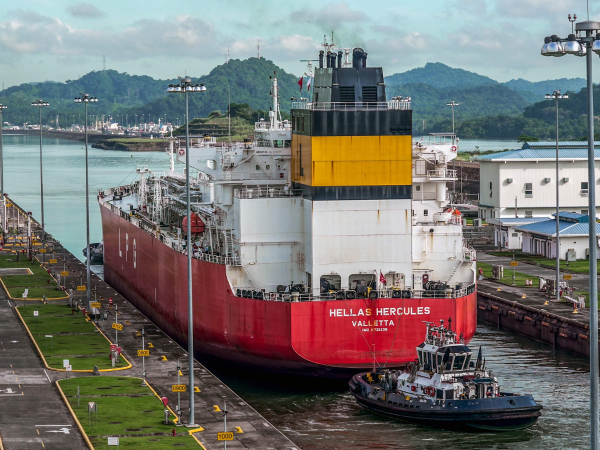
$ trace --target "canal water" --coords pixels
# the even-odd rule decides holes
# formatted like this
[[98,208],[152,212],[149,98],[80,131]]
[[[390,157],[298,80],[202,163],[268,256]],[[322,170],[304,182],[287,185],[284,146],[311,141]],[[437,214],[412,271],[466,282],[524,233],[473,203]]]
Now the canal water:
[[[320,387],[316,382],[282,381],[277,383],[215,368],[215,372],[243,398],[303,449],[379,449],[557,449],[588,449],[589,419],[589,369],[585,359],[549,347],[522,337],[480,323],[472,347],[482,345],[487,364],[499,378],[504,391],[532,394],[544,406],[543,415],[534,427],[523,432],[499,434],[476,434],[447,431],[393,421],[368,414],[357,406],[352,396],[343,389]],[[47,138],[44,142],[44,180],[46,229],[65,245],[73,254],[81,258],[85,240],[84,154],[82,143]],[[90,174],[91,242],[101,241],[100,214],[96,199],[97,190],[134,181],[136,165],[147,165],[151,170],[164,171],[168,168],[168,159],[164,153],[135,153],[98,150],[89,148]],[[19,204],[40,218],[39,195],[39,140],[30,136],[6,136],[4,142],[5,190]]]

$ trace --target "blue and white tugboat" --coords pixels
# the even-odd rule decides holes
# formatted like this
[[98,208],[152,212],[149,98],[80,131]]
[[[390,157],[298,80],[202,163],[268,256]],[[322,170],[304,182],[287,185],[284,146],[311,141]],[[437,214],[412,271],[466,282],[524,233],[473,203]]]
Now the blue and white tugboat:
[[427,321],[426,341],[417,347],[418,359],[404,370],[380,369],[374,372],[356,374],[350,382],[350,391],[362,407],[371,412],[399,419],[427,424],[438,427],[476,431],[511,431],[524,429],[533,425],[541,414],[542,406],[537,404],[531,395],[520,395],[500,391],[499,383],[490,370],[486,369],[480,347],[477,358],[473,361],[473,353],[464,343],[463,338],[451,330],[450,321],[445,328],[443,319],[438,327]]

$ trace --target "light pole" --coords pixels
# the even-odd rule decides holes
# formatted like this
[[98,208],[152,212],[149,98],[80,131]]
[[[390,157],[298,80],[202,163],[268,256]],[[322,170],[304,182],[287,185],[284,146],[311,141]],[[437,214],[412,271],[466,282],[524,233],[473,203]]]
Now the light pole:
[[[449,103],[447,103],[447,106],[451,106],[452,112],[452,133],[454,136],[455,132],[454,107],[460,105],[453,100]],[[454,205],[455,195],[456,197],[455,182],[455,176],[454,174],[453,181],[453,185],[452,202]],[[455,170],[455,162],[456,158],[452,160],[453,164],[453,170]],[[453,146],[455,137],[453,137]]]
[[74,103],[83,103],[84,105],[86,121],[85,122],[85,175],[86,179],[85,186],[86,210],[86,269],[87,281],[86,288],[87,306],[89,311],[92,311],[90,293],[91,279],[90,256],[90,231],[89,208],[89,178],[88,155],[88,140],[87,117],[87,109],[88,103],[97,103],[98,99],[87,94],[80,93],[80,97],[75,98]]
[[7,109],[7,106],[0,104],[0,197],[2,200],[2,220],[1,224],[2,232],[6,232],[7,223],[6,222],[6,200],[4,196],[4,189],[3,184],[4,180],[3,163],[3,118],[2,116],[3,110]]
[[561,94],[561,90],[556,90],[551,94],[546,94],[545,99],[554,99],[556,106],[556,282],[555,286],[556,292],[556,300],[559,301],[560,297],[559,280],[560,274],[560,242],[559,235],[560,231],[559,222],[559,124],[558,103],[559,99],[568,99],[568,94]]
[[592,52],[600,55],[600,22],[588,21],[576,23],[575,28],[576,34],[570,33],[566,39],[554,35],[545,38],[541,51],[541,55],[560,57],[566,54],[570,54],[586,58],[587,94],[588,106],[587,110],[588,128],[588,181],[589,219],[589,290],[590,312],[590,426],[590,450],[598,450],[599,404],[598,400],[600,383],[599,376],[598,353],[598,314],[597,271],[596,208],[595,195],[596,189],[595,172],[594,128],[592,67]]
[[[41,238],[42,248],[44,248],[45,238],[44,208],[44,204],[43,202],[44,198],[43,191],[43,173],[42,150],[42,122],[41,113],[42,107],[49,106],[49,102],[45,102],[39,99],[30,104],[34,107],[38,107],[39,111],[39,117],[40,139],[40,187],[41,209],[41,221],[42,231]],[[42,257],[43,261],[45,259],[43,255]]]
[[455,131],[454,108],[455,106],[459,106],[459,103],[456,103],[454,100],[449,103],[447,103],[447,106],[451,106],[452,110],[452,132],[454,135]]
[[206,87],[202,84],[193,85],[191,78],[180,78],[179,84],[169,85],[167,92],[172,93],[185,93],[186,146],[185,154],[186,156],[186,195],[187,237],[186,244],[188,276],[188,346],[189,368],[189,384],[188,388],[189,394],[189,421],[188,426],[195,426],[194,403],[194,373],[193,328],[192,278],[192,270],[191,217],[190,179],[189,150],[189,121],[188,98],[188,93],[193,92],[202,92],[206,91]]

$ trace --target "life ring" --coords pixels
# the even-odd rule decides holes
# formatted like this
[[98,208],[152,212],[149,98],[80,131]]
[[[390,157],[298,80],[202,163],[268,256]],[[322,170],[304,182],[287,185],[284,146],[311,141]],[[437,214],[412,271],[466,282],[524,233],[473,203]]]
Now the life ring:
[[435,388],[431,386],[429,386],[425,388],[425,394],[433,397],[435,394]]
[[183,155],[185,154],[185,150],[184,149],[180,149],[179,151],[179,155]]
[[457,146],[451,146],[451,150],[452,152],[456,152],[457,150]]

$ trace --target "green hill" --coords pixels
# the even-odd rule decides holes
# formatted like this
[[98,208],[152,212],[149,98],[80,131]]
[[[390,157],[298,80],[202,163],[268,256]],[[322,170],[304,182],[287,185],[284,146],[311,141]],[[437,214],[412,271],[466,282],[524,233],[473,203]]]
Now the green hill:
[[468,88],[472,88],[477,86],[496,85],[498,82],[481,75],[461,69],[453,68],[441,63],[427,63],[424,67],[416,68],[402,73],[398,73],[385,77],[386,86],[399,86],[416,83],[425,84],[438,89],[459,88],[463,87]]
[[529,92],[538,97],[534,102],[542,100],[545,94],[551,93],[555,90],[560,89],[562,93],[571,92],[578,92],[586,86],[586,80],[582,78],[573,78],[569,79],[565,78],[535,82],[528,81],[520,78],[501,83],[504,85],[515,91],[522,91]]

